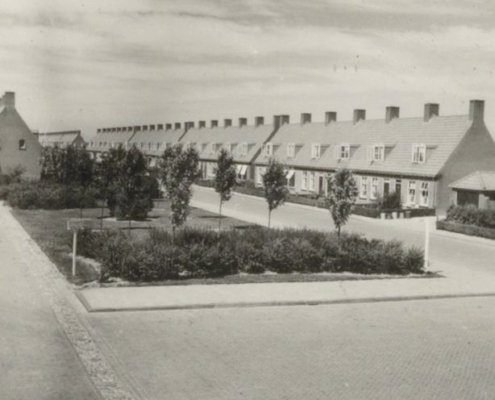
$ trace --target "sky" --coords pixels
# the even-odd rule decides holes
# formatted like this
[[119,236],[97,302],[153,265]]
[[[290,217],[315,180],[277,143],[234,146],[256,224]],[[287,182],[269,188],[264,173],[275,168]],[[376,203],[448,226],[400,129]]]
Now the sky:
[[302,111],[312,113],[314,121],[323,121],[324,111],[337,111],[339,120],[350,120],[354,108],[366,108],[368,119],[384,118],[386,105],[400,106],[402,117],[422,116],[424,103],[439,102],[441,115],[467,114],[470,99],[485,99],[485,118],[490,131],[495,132],[495,3],[491,0],[296,0],[77,0],[2,0],[0,6],[0,91],[16,91],[17,109],[31,128],[45,131],[81,129],[86,137],[94,135],[98,127],[135,125],[247,117],[252,124],[254,116],[264,116],[268,122],[274,114],[288,114],[297,122]]

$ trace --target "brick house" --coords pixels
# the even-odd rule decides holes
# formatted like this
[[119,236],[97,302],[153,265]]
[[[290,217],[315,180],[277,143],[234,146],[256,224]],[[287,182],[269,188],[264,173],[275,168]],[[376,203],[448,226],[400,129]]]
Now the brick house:
[[407,207],[431,207],[443,212],[455,201],[455,196],[449,184],[477,170],[495,170],[495,144],[484,123],[484,102],[480,100],[471,100],[468,115],[454,116],[439,116],[439,104],[425,104],[423,117],[400,119],[398,107],[387,107],[384,120],[366,120],[366,110],[354,110],[352,121],[337,121],[336,112],[327,112],[323,123],[311,123],[311,113],[302,113],[300,122],[290,124],[287,116],[279,118],[277,129],[255,160],[254,180],[257,185],[262,185],[262,177],[269,159],[273,157],[288,166],[288,184],[291,191],[303,194],[326,193],[326,175],[342,167],[351,169],[356,175],[359,188],[359,201],[363,203],[374,202],[386,193],[400,192],[402,203]]
[[0,169],[2,173],[7,173],[20,165],[25,171],[24,176],[31,179],[39,179],[41,170],[40,162],[42,147],[35,136],[15,108],[15,92],[6,92],[0,99]]
[[274,130],[274,126],[270,124],[264,124],[264,117],[256,117],[254,121],[254,125],[248,125],[247,118],[239,118],[237,126],[234,126],[231,119],[225,119],[222,126],[219,125],[217,120],[212,120],[208,128],[205,121],[199,121],[197,128],[193,122],[186,122],[186,132],[180,140],[185,146],[194,146],[199,153],[203,178],[208,179],[213,179],[215,171],[218,154],[221,148],[225,148],[232,156],[236,165],[236,171],[239,180],[253,180],[254,176],[253,162],[260,150],[263,144],[272,134]]
[[72,130],[70,131],[46,132],[37,134],[40,144],[44,147],[56,147],[63,148],[68,146],[72,146],[81,147],[86,145],[85,141],[81,135],[81,130]]

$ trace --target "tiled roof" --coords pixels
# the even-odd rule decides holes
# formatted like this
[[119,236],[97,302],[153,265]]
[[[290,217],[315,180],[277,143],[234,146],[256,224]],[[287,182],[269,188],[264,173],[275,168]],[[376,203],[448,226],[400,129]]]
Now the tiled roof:
[[[466,116],[435,116],[426,122],[422,118],[396,118],[388,123],[384,120],[361,120],[355,124],[351,121],[332,122],[327,125],[323,123],[291,124],[282,125],[270,142],[273,143],[273,156],[280,161],[291,166],[333,170],[342,167],[379,173],[391,173],[426,176],[436,176],[473,122]],[[424,144],[426,148],[426,159],[424,163],[412,163],[412,144]],[[385,157],[383,161],[370,161],[369,156],[369,148],[376,144],[383,144],[385,148]],[[339,160],[337,150],[341,144],[350,144],[351,155],[348,160]],[[321,156],[314,160],[311,155],[312,142],[321,144]],[[287,158],[287,143],[294,143],[296,147],[295,157]],[[262,154],[256,158],[256,163],[262,164],[267,162],[268,158]]]
[[133,135],[134,134],[132,131],[120,132],[103,132],[99,133],[89,141],[88,150],[97,151],[102,151],[100,152],[108,151],[112,147],[118,147],[118,145],[126,146],[126,144]]
[[172,129],[168,130],[148,130],[144,131],[142,130],[135,133],[129,141],[129,145],[134,145],[148,155],[161,155],[165,149],[167,145],[172,145],[176,143],[184,133],[184,129]]
[[495,171],[476,171],[450,184],[449,187],[456,189],[466,190],[481,191],[495,191]]
[[38,137],[40,142],[42,145],[61,144],[72,144],[80,135],[80,131],[66,131],[62,132],[52,132],[40,133]]
[[194,144],[199,153],[200,159],[207,160],[215,160],[217,157],[217,153],[211,151],[211,144],[217,145],[217,151],[221,146],[232,145],[233,149],[228,149],[231,153],[235,162],[242,163],[250,163],[262,145],[269,137],[273,130],[273,125],[267,124],[256,126],[244,126],[240,127],[236,126],[204,128],[190,128],[180,141],[185,144]]

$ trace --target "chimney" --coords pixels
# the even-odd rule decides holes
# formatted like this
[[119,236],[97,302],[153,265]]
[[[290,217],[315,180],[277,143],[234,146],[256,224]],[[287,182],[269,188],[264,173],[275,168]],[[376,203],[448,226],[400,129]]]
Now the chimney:
[[255,119],[255,125],[256,127],[260,126],[264,124],[264,117],[260,116],[256,116]]
[[331,122],[335,122],[337,119],[337,114],[336,112],[328,111],[326,112],[325,113],[325,125],[327,125],[331,123]]
[[210,127],[213,128],[218,127],[218,120],[211,120],[211,124]]
[[301,125],[303,125],[307,123],[311,123],[311,117],[312,117],[311,113],[301,113]]
[[232,126],[232,119],[224,119],[224,127],[228,127]]
[[181,129],[181,124],[180,122],[176,122],[174,125],[174,129],[177,130]]
[[242,127],[247,125],[247,118],[239,118],[239,127]]
[[198,125],[199,129],[207,127],[206,126],[206,121],[202,120],[198,122]]
[[427,122],[434,116],[438,116],[439,114],[439,104],[433,103],[428,103],[424,105],[424,121]]
[[128,132],[131,132],[133,130],[132,126],[130,126],[127,128]]
[[134,126],[134,131],[140,131],[141,129],[141,127],[139,126]]
[[354,109],[353,116],[353,123],[355,124],[360,121],[363,120],[365,120],[366,116],[366,110],[362,109]]
[[189,129],[194,128],[195,124],[193,121],[187,121],[189,122],[185,122],[184,126],[186,133]]
[[482,122],[484,119],[484,100],[470,100],[469,113],[469,118],[471,121],[478,122]]
[[148,130],[148,126],[147,125],[143,125],[142,128],[143,131],[147,131]]
[[390,106],[386,107],[386,116],[385,118],[387,123],[391,122],[393,119],[398,118],[399,118],[400,110],[400,108],[395,106]]
[[278,129],[280,127],[281,123],[281,115],[274,115],[273,117],[273,121],[274,129]]
[[155,125],[150,125],[149,127],[150,131],[154,131],[156,127]]
[[98,128],[97,131],[97,133],[101,133],[102,130],[100,129],[102,128]]
[[282,115],[280,115],[281,120],[280,121],[280,125],[289,124],[290,122],[290,116],[286,114]]
[[173,123],[166,123],[165,127],[167,131],[168,130],[171,130],[173,125],[171,124]]
[[15,92],[5,92],[3,96],[0,100],[0,104],[7,108],[15,108]]
[[163,130],[163,126],[164,128],[163,124],[157,124],[157,130]]

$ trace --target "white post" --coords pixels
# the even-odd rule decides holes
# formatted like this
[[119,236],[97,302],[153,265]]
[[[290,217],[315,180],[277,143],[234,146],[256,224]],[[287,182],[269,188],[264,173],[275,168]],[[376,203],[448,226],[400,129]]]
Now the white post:
[[428,218],[424,217],[425,225],[425,236],[424,255],[424,267],[425,271],[428,268],[429,264],[429,238],[430,234],[429,223]]
[[72,276],[74,277],[76,273],[76,259],[77,241],[77,229],[75,229],[73,233],[73,245],[72,264]]

